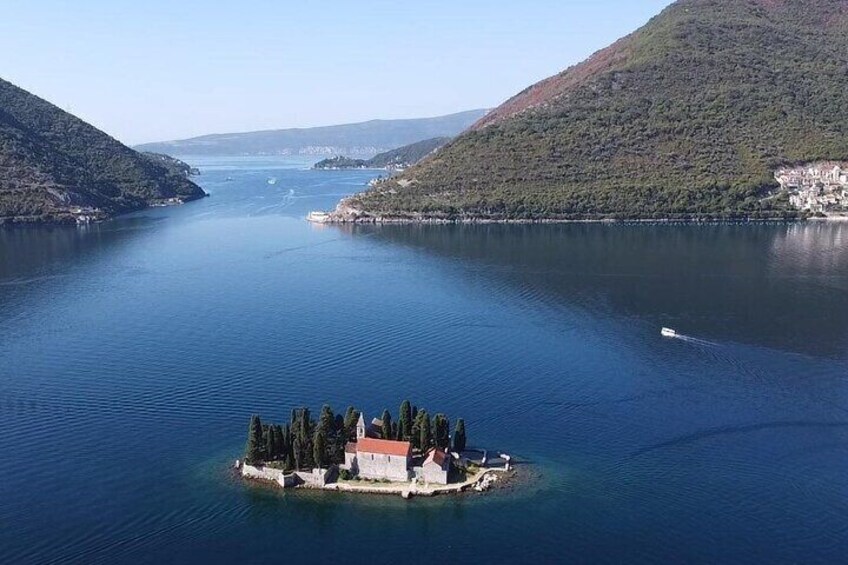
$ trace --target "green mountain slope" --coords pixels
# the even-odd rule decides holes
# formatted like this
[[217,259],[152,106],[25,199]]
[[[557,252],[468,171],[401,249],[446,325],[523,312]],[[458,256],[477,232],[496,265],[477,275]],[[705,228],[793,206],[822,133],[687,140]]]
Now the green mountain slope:
[[179,155],[354,155],[366,157],[424,139],[443,136],[452,137],[463,131],[485,115],[486,110],[479,109],[443,116],[427,118],[390,120],[373,120],[365,122],[330,126],[209,135],[188,139],[138,145],[135,149]]
[[351,219],[358,216],[516,219],[761,217],[791,215],[786,195],[776,194],[773,170],[781,164],[848,158],[848,0],[679,0],[637,31],[582,63],[523,91],[424,162],[342,203],[339,216]]
[[450,137],[438,137],[436,138],[428,139],[400,147],[377,155],[368,161],[368,166],[378,168],[405,168],[417,163],[450,141]]
[[204,196],[204,192],[187,178],[173,163],[163,162],[159,156],[145,156],[130,149],[102,132],[47,102],[5,81],[0,80],[0,222],[72,222],[84,217],[96,219],[140,209],[169,199],[190,200]]

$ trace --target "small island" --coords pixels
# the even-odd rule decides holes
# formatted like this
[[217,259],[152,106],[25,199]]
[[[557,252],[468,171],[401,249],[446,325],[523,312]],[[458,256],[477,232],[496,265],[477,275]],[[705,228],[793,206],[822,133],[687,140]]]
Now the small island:
[[283,488],[307,488],[377,494],[398,494],[406,498],[467,491],[485,491],[501,477],[510,476],[511,456],[500,453],[492,457],[487,450],[468,449],[466,427],[463,419],[457,419],[452,434],[449,418],[440,412],[433,416],[404,399],[400,407],[397,422],[386,409],[380,417],[367,421],[364,413],[350,405],[344,415],[334,413],[329,405],[323,406],[317,420],[311,416],[309,408],[292,409],[289,424],[263,424],[258,415],[251,416],[244,459],[235,463],[243,478],[267,482]]

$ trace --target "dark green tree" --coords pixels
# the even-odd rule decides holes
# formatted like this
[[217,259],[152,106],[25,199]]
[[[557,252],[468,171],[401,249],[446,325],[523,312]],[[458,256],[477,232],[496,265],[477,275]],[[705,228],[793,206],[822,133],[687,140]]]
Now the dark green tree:
[[323,405],[318,424],[319,429],[323,431],[326,436],[332,433],[334,428],[335,418],[331,407],[327,404]]
[[247,443],[245,451],[245,463],[252,464],[262,461],[264,456],[264,443],[262,423],[258,415],[253,415],[250,423]]
[[291,464],[292,458],[292,440],[291,429],[288,423],[283,429],[283,441],[282,439],[283,447],[283,453],[284,459],[287,458]]
[[265,431],[264,435],[265,443],[265,454],[266,460],[271,461],[275,459],[275,448],[276,444],[275,433],[275,429],[273,425],[265,426]]
[[313,458],[316,467],[322,468],[326,467],[328,462],[327,453],[327,445],[326,436],[323,430],[319,427],[315,435],[313,443]]
[[466,434],[465,424],[464,420],[461,418],[457,420],[454,431],[453,440],[453,450],[460,453],[465,450],[467,441]]
[[406,441],[410,440],[412,433],[412,410],[410,402],[408,400],[404,400],[400,406],[398,424],[398,432],[397,439]]
[[420,438],[421,430],[421,420],[418,413],[412,422],[410,441],[413,448],[417,449],[421,448]]
[[300,470],[304,464],[303,457],[303,446],[299,437],[295,437],[293,441],[293,457],[292,457],[295,470]]
[[344,421],[343,434],[346,442],[355,438],[355,430],[359,415],[355,408],[353,406],[349,406],[345,414]]
[[392,436],[392,423],[391,416],[388,410],[384,410],[381,418],[382,424],[382,435],[383,439],[394,439]]
[[433,436],[431,428],[431,423],[428,414],[424,409],[419,412],[419,427],[420,431],[419,435],[420,439],[419,442],[421,451],[425,451],[431,447],[432,445]]
[[273,426],[276,428],[277,444],[277,459],[283,459],[286,454],[286,437],[283,431],[283,427],[278,425],[279,426]]
[[442,449],[448,449],[450,445],[449,422],[447,418],[444,414],[438,413],[434,418],[433,426],[434,436],[434,442],[436,446]]
[[303,443],[308,443],[308,441],[311,436],[310,430],[311,424],[310,412],[309,408],[305,407],[300,410],[300,429],[299,434]]

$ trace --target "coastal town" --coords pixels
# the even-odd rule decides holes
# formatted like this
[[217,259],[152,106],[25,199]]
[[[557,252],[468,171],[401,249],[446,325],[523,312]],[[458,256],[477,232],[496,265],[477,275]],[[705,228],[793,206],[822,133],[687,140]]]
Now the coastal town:
[[329,406],[324,406],[317,421],[312,421],[306,408],[293,411],[291,422],[285,426],[263,425],[257,415],[251,419],[244,461],[237,460],[236,465],[243,478],[262,481],[283,488],[306,488],[377,494],[397,494],[406,498],[472,490],[480,492],[487,490],[497,481],[509,475],[511,468],[511,456],[501,453],[491,454],[487,451],[468,448],[464,421],[459,418],[450,436],[448,419],[442,414],[437,414],[431,419],[425,410],[420,410],[404,400],[397,422],[393,422],[389,411],[384,411],[382,417],[367,421],[363,413],[350,407],[344,417],[334,416]]
[[848,212],[848,163],[842,162],[826,161],[779,169],[775,173],[775,178],[783,191],[788,192],[791,205],[798,209],[816,214],[841,213]]

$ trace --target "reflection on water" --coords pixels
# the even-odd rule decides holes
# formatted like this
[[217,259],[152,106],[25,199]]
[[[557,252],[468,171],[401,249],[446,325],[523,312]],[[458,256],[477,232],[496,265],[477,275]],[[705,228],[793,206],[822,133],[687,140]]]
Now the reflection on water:
[[848,352],[848,255],[848,223],[813,222],[802,224],[674,226],[664,225],[647,226],[576,224],[533,226],[522,225],[444,226],[342,226],[343,232],[372,235],[383,241],[468,264],[468,269],[507,281],[515,288],[573,307],[599,309],[618,316],[634,316],[659,328],[664,325],[710,340],[737,341],[807,353],[842,357]]
[[[439,559],[500,562],[839,562],[848,551],[844,502],[848,487],[848,393],[846,353],[848,266],[845,224],[822,223],[757,225],[343,226],[316,227],[303,221],[311,209],[326,209],[368,181],[368,171],[310,171],[302,161],[255,159],[203,160],[200,181],[212,197],[183,206],[151,210],[92,227],[0,229],[0,549],[8,562],[196,562],[275,561],[283,555],[314,561],[351,560],[352,551],[372,548],[413,561]],[[340,411],[353,402],[370,414],[396,408],[405,396],[422,406],[465,418],[472,443],[501,447],[528,462],[541,478],[519,496],[445,498],[430,501],[354,500],[341,496],[273,495],[232,481],[228,467],[243,448],[250,413],[281,422],[294,406],[331,404]],[[696,340],[662,339],[661,326],[673,327]]]

